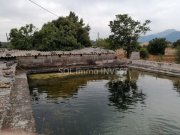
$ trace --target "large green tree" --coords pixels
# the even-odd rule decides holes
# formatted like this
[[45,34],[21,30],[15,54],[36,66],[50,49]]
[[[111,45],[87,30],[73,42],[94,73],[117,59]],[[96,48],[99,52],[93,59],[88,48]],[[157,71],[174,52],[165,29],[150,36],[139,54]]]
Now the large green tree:
[[29,24],[29,25],[24,26],[19,29],[16,28],[12,29],[11,30],[9,35],[9,39],[12,45],[12,48],[15,49],[19,49],[28,50],[32,49],[33,36],[35,32],[37,29],[33,24]]
[[70,14],[66,17],[60,17],[56,20],[47,23],[42,26],[41,30],[37,31],[35,27],[31,24],[26,26],[19,29],[12,29],[10,33],[10,40],[14,49],[33,49],[45,51],[62,50],[69,50],[78,49],[83,47],[87,47],[91,46],[91,44],[89,34],[90,29],[89,25],[85,25],[83,19],[79,19],[74,12],[70,12]]
[[150,30],[150,28],[146,26],[150,23],[150,20],[146,20],[142,25],[141,22],[133,20],[131,17],[126,14],[119,15],[116,15],[116,19],[114,21],[110,21],[110,25],[111,33],[112,33],[109,37],[109,38],[111,42],[111,48],[114,49],[122,48],[126,51],[127,57],[128,58],[130,58],[132,51],[137,48],[135,46],[138,40],[138,38],[142,35],[140,34],[145,34],[146,32]]
[[59,17],[58,19],[43,25],[42,29],[38,32],[34,34],[34,39],[33,46],[38,50],[49,50],[47,51],[56,50],[69,50],[78,49],[84,47],[89,47],[91,44],[89,34],[90,28],[89,26],[84,24],[83,19],[79,19],[73,12],[70,12],[69,16],[65,17]]

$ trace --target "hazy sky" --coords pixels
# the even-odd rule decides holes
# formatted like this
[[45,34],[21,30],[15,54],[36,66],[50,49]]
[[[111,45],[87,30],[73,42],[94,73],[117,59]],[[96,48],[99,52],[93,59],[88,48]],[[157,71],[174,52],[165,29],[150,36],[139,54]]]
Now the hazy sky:
[[[84,19],[85,23],[90,25],[91,29],[90,33],[91,39],[97,39],[97,34],[99,31],[101,39],[102,38],[106,37],[110,34],[110,30],[108,25],[110,20],[114,19],[116,14],[122,14],[127,13],[135,19],[143,22],[145,20],[149,18],[152,22],[150,26],[152,31],[148,34],[162,31],[166,29],[175,29],[180,30],[180,15],[179,17],[180,9],[180,0],[32,0],[60,16],[67,16],[70,11],[74,11],[78,16]],[[36,27],[41,28],[42,24],[57,18],[57,17],[52,15],[33,4],[27,0],[0,0],[0,41],[6,41],[6,33],[9,33],[10,29],[15,27],[19,27],[29,23],[33,23]]]

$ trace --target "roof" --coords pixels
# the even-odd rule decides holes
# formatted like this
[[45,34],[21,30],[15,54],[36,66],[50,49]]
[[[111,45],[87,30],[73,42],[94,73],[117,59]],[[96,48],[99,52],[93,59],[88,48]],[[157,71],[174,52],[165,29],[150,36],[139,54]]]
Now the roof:
[[8,50],[6,49],[0,50],[0,58],[17,57],[32,56],[42,56],[63,55],[70,54],[74,55],[79,54],[114,54],[115,52],[111,50],[109,50],[98,48],[82,48],[84,49],[69,51],[42,51],[30,50],[32,51],[26,50]]

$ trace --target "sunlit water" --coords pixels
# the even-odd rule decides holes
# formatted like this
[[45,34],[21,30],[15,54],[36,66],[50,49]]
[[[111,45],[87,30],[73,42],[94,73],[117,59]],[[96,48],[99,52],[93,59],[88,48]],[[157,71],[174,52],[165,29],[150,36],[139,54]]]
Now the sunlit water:
[[32,97],[33,111],[36,123],[37,132],[41,134],[60,135],[180,135],[180,79],[176,78],[173,78],[131,70],[123,76],[118,73],[114,75],[87,75],[89,76],[79,75],[61,76],[59,77],[51,75],[51,77],[45,78],[42,79],[40,75],[34,75],[29,77],[30,90]]

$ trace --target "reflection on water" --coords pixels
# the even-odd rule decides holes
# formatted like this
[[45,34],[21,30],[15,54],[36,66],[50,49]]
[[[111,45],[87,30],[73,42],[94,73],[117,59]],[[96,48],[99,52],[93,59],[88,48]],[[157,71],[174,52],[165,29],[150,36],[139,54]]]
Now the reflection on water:
[[[38,101],[35,103],[38,103],[42,101],[42,98],[46,98],[47,100],[48,101],[57,102],[62,99],[67,99],[77,94],[78,90],[80,87],[84,87],[87,85],[88,81],[99,80],[108,79],[112,79],[116,76],[110,75],[112,76],[104,75],[78,75],[80,76],[74,75],[70,75],[68,76],[53,77],[46,79],[40,79],[42,78],[35,79],[29,78],[30,86],[30,91],[34,101]],[[41,100],[40,98],[41,95]]]
[[123,81],[110,81],[108,84],[109,90],[111,94],[109,97],[109,100],[112,105],[115,106],[122,111],[129,109],[132,105],[140,101],[143,105],[145,98],[145,94],[142,93],[142,91],[139,91],[137,85],[135,81],[125,80]]
[[174,83],[174,89],[178,92],[180,93],[180,80],[175,80]]
[[42,134],[59,135],[75,135],[73,134],[82,135],[117,135],[121,134],[126,135],[155,135],[159,134],[172,135],[180,134],[180,99],[179,95],[180,89],[180,79],[132,70],[126,71],[118,71],[116,75],[83,75],[57,76],[50,75],[49,79],[41,75],[29,76],[30,91],[32,96],[34,117],[35,117],[37,132]]

